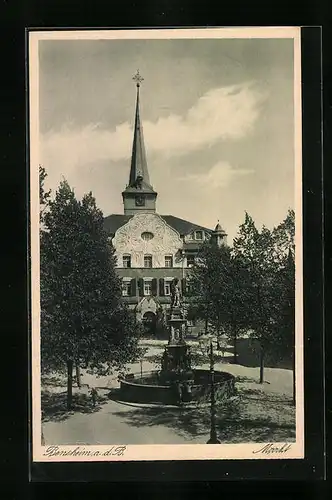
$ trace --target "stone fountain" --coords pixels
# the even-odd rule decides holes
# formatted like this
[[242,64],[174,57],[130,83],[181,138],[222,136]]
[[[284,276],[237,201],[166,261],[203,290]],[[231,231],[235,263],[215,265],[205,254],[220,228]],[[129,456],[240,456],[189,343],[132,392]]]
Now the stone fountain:
[[[161,362],[161,369],[154,372],[145,373],[143,377],[138,374],[130,374],[120,380],[120,392],[122,400],[138,403],[181,404],[189,403],[190,401],[197,400],[210,393],[211,387],[211,379],[209,370],[197,369],[192,369],[190,347],[185,340],[186,319],[179,285],[179,281],[176,277],[171,284],[171,304],[168,322],[169,330],[169,339],[164,351]],[[229,396],[234,393],[234,376],[228,372],[215,371],[214,375],[216,391]]]
[[175,399],[179,402],[187,402],[192,400],[192,387],[194,383],[194,373],[191,367],[191,360],[190,349],[185,340],[185,331],[186,321],[179,286],[179,282],[176,277],[171,284],[171,295],[172,299],[170,312],[170,316],[168,321],[169,327],[169,340],[164,352],[162,359],[160,377],[161,383],[169,385],[173,389]]

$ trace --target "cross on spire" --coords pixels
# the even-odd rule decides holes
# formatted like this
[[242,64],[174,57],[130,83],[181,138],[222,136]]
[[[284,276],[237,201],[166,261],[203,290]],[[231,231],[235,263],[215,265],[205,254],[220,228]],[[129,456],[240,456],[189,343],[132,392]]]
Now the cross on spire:
[[139,87],[140,87],[141,82],[145,79],[140,75],[139,70],[138,68],[137,71],[135,75],[134,75],[132,79],[136,82],[136,86]]

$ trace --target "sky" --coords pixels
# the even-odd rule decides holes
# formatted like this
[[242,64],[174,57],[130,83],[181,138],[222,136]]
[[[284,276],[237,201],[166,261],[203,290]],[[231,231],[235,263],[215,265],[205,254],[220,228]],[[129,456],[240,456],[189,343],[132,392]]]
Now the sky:
[[271,228],[283,220],[289,208],[294,208],[294,122],[293,39],[246,39],[82,40],[44,40],[39,42],[39,90],[40,162],[48,173],[47,187],[56,190],[62,178],[66,178],[79,198],[91,190],[104,214],[123,213],[122,191],[128,183],[135,108],[136,88],[132,78],[138,68],[143,78],[140,95],[141,115],[151,184],[158,193],[157,212],[163,215],[174,215],[212,229],[219,220],[232,241],[247,210],[259,227],[263,224]]

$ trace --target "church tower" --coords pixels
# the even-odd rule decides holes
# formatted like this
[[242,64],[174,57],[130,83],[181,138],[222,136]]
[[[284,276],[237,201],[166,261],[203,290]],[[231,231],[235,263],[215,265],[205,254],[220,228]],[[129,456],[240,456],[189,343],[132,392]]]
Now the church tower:
[[136,83],[137,93],[133,143],[129,178],[129,182],[122,193],[125,215],[134,215],[137,213],[156,213],[156,202],[157,194],[150,183],[143,134],[143,130],[140,117],[140,109],[139,105],[140,91],[140,85],[143,80],[138,70],[133,79]]

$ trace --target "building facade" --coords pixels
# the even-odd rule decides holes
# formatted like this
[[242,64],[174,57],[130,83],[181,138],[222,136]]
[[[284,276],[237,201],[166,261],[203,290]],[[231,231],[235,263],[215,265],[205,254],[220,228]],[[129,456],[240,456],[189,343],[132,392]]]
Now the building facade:
[[122,293],[130,308],[135,312],[137,320],[143,322],[148,330],[154,333],[165,328],[170,304],[170,286],[173,279],[178,278],[181,283],[182,295],[186,297],[186,279],[201,245],[205,240],[213,238],[217,245],[226,244],[227,235],[218,224],[214,230],[202,226],[171,215],[162,215],[157,212],[157,193],[150,182],[140,114],[140,86],[142,79],[137,71],[134,79],[136,83],[136,105],[132,152],[128,183],[122,193],[124,213],[108,215],[104,220],[104,226],[115,249],[118,273],[122,280]]

